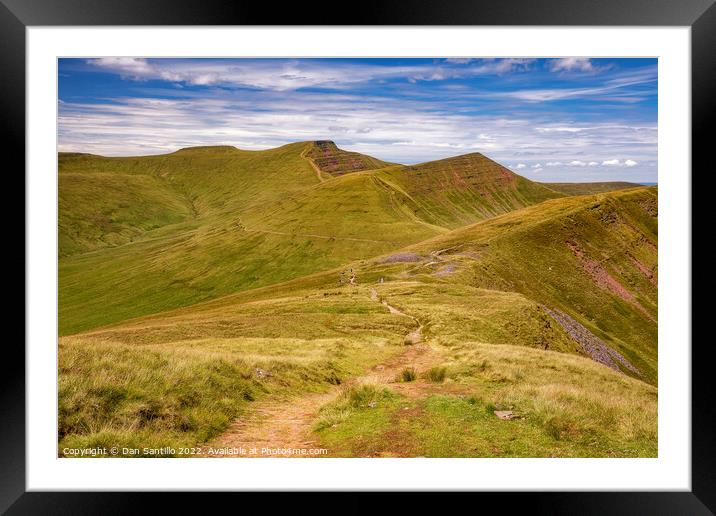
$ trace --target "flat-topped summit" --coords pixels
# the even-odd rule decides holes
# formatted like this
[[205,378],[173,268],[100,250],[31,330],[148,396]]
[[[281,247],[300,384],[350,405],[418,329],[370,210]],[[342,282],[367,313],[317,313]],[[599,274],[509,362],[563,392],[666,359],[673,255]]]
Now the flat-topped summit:
[[391,163],[385,162],[376,158],[355,152],[345,151],[341,149],[331,140],[318,140],[312,142],[304,155],[313,162],[316,167],[322,172],[335,176],[339,176],[348,173],[383,168],[391,165]]
[[204,153],[215,153],[219,154],[226,153],[234,153],[240,151],[237,147],[229,145],[216,145],[212,146],[191,146],[182,148],[175,151],[170,154],[181,154]]

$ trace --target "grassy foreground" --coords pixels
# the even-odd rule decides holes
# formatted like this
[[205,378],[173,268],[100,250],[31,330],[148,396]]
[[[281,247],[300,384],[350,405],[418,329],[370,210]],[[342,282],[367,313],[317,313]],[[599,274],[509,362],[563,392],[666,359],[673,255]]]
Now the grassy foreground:
[[[406,397],[386,388],[375,393],[375,387],[365,386],[325,407],[316,423],[316,429],[324,446],[330,449],[334,456],[475,457],[652,457],[657,456],[656,389],[580,358],[557,353],[521,348],[480,344],[469,344],[451,349],[452,353],[445,363],[446,379],[426,391],[423,397]],[[495,415],[496,411],[512,412],[514,419],[503,420]]]
[[61,338],[59,349],[59,419],[60,447],[124,446],[129,447],[196,446],[224,430],[232,420],[250,408],[251,403],[267,396],[280,396],[325,389],[400,351],[403,335],[410,327],[410,322],[390,315],[384,307],[357,293],[337,290],[329,295],[304,293],[285,298],[217,308],[208,307],[194,314],[177,313],[161,320],[136,322],[101,331]]

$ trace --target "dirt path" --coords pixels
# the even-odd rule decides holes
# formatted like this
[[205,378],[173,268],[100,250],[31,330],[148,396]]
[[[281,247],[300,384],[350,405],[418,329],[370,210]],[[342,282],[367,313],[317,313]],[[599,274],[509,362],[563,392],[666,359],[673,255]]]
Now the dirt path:
[[418,327],[413,331],[406,335],[404,343],[413,345],[422,343],[422,334],[423,326],[417,318],[405,313],[388,303],[386,299],[380,300],[380,299],[376,290],[371,288],[371,299],[375,301],[379,301],[389,309],[390,313],[409,317],[414,320]]
[[[297,457],[298,455],[288,453],[261,453],[261,449],[316,449],[321,447],[312,434],[313,424],[320,408],[338,397],[346,386],[361,384],[372,384],[389,385],[394,390],[408,397],[419,396],[429,385],[421,380],[408,383],[397,383],[396,378],[407,367],[413,367],[417,371],[425,370],[441,360],[439,353],[427,344],[422,342],[422,326],[416,318],[404,313],[384,300],[380,300],[376,291],[371,290],[371,299],[379,301],[387,307],[391,313],[410,317],[418,323],[418,329],[410,333],[417,339],[417,344],[405,346],[405,351],[374,367],[364,375],[348,379],[340,386],[336,386],[324,393],[311,393],[288,399],[259,402],[254,405],[251,413],[234,422],[225,433],[207,445],[216,449],[228,448],[248,450],[257,449],[258,453],[254,455],[226,455],[233,457]],[[216,457],[221,455],[211,454],[206,456]]]
[[306,155],[309,150],[310,150],[310,146],[305,149],[301,152],[301,157],[307,160],[316,173],[317,179],[318,177],[319,182],[324,182],[324,178],[323,177],[320,169],[311,158]]

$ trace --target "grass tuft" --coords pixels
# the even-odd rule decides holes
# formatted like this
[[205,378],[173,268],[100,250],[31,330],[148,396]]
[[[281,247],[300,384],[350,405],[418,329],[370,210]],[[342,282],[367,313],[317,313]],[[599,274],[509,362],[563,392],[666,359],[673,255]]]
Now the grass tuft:
[[417,374],[414,368],[406,368],[401,371],[399,377],[402,382],[411,382],[417,379]]
[[425,379],[433,383],[441,383],[445,380],[447,372],[446,367],[442,366],[436,366],[427,370],[424,374]]

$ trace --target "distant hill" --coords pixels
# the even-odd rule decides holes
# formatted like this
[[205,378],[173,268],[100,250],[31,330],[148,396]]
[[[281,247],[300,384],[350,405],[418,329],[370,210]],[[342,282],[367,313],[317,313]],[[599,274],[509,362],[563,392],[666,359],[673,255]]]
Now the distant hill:
[[[59,175],[60,327],[66,333],[201,301],[215,296],[276,283],[354,260],[379,255],[476,221],[562,195],[515,174],[478,153],[414,166],[395,165],[347,173],[339,165],[318,175],[308,155],[327,150],[345,156],[330,143],[303,142],[265,151],[244,151],[229,147],[204,147],[184,149],[167,155],[123,158],[59,154]],[[348,152],[348,166],[383,166],[384,162]]]
[[642,184],[626,182],[590,182],[586,183],[541,183],[546,187],[558,192],[568,195],[585,195],[612,191],[630,188],[637,188],[643,186]]
[[375,177],[388,187],[401,194],[400,201],[405,208],[423,221],[443,227],[454,228],[520,208],[562,195],[516,174],[482,154],[473,153],[417,165],[391,168],[376,172]]
[[84,154],[59,154],[59,255],[65,256],[81,252],[130,242],[148,231],[183,222],[188,224],[237,211],[246,212],[311,186],[318,182],[310,164],[299,155],[306,145],[300,142],[265,151],[243,151],[230,146],[186,148],[166,155],[135,157],[106,157]]

